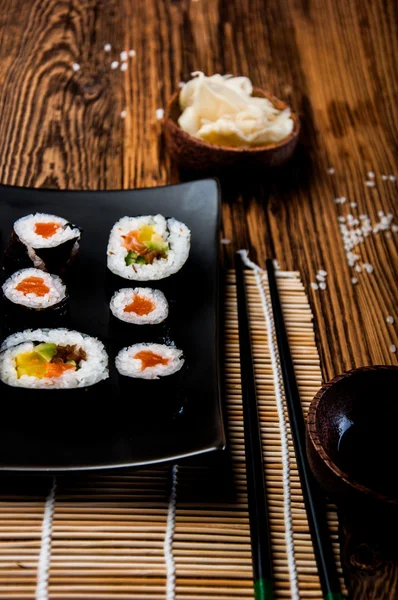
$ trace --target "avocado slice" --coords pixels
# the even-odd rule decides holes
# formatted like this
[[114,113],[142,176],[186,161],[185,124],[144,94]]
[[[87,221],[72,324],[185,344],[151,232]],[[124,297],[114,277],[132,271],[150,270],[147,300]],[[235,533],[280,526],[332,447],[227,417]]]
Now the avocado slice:
[[135,262],[137,263],[135,264],[146,264],[146,261],[144,257],[142,256],[138,256]]
[[57,344],[53,343],[47,342],[49,343],[41,343],[37,345],[34,349],[34,351],[42,357],[45,361],[49,363],[53,358],[56,353]]
[[129,251],[125,258],[125,262],[126,266],[130,266],[132,264],[136,262],[137,257],[137,253],[133,252],[134,251]]

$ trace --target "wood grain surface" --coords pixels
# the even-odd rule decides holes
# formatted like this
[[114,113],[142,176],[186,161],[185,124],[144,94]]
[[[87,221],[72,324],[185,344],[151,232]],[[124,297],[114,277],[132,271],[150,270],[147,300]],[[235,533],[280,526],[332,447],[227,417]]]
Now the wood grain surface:
[[[397,216],[398,183],[382,176],[398,175],[396,142],[398,133],[397,84],[398,34],[396,4],[393,0],[99,0],[0,0],[0,183],[67,189],[115,189],[158,185],[178,180],[178,173],[167,157],[156,109],[164,107],[169,95],[195,70],[249,75],[255,85],[267,89],[290,103],[302,118],[302,136],[294,160],[280,172],[245,173],[223,182],[223,236],[232,242],[224,247],[225,265],[231,265],[234,250],[245,247],[262,266],[267,256],[275,256],[283,269],[298,269],[306,285],[315,316],[315,323],[324,379],[349,368],[367,364],[397,364],[397,354],[390,349],[397,343],[397,232],[391,229],[370,234],[354,251],[360,255],[360,262],[373,265],[373,273],[348,267],[337,216],[368,214],[373,224],[380,220],[379,211]],[[125,71],[110,68],[122,50],[136,50]],[[327,289],[315,291],[310,287],[319,269],[327,270]],[[369,170],[375,173],[374,188],[365,184]],[[335,198],[345,196],[346,204],[335,204]],[[103,50],[106,43],[113,45],[109,54]],[[394,317],[395,324],[386,323],[388,314]]]

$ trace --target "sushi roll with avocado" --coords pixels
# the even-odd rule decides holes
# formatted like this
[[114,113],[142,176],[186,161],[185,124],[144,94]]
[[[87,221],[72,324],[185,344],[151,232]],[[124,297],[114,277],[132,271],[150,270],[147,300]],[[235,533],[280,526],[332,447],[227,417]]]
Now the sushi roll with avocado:
[[165,296],[160,290],[149,288],[144,288],[138,287],[136,288],[125,288],[118,291],[113,295],[110,304],[110,309],[114,317],[123,322],[138,325],[156,325],[161,323],[168,317],[168,303]]
[[32,326],[53,325],[66,317],[68,300],[65,283],[56,275],[50,274],[34,268],[29,268],[18,271],[5,281],[2,287],[3,297],[3,304],[8,330],[20,329],[26,326]]
[[129,280],[146,281],[163,279],[179,271],[188,258],[190,247],[190,231],[186,225],[173,218],[167,219],[159,214],[154,216],[126,217],[121,218],[114,226],[111,231],[107,251],[107,259],[108,269],[116,275]]
[[102,343],[97,339],[72,330],[62,329],[39,329],[20,332],[6,338],[0,349],[0,378],[3,383],[15,387],[42,389],[62,389],[81,388],[93,385],[108,377],[108,356]]
[[5,253],[3,268],[9,273],[25,267],[34,267],[45,271],[58,273],[64,269],[78,251],[81,234],[81,229],[59,216],[40,213],[26,215],[15,222],[11,238]]
[[171,375],[179,371],[182,367],[184,363],[183,352],[174,346],[162,344],[139,343],[123,349],[118,353],[115,361],[117,369],[120,375],[131,378],[150,379],[154,380],[162,377]]

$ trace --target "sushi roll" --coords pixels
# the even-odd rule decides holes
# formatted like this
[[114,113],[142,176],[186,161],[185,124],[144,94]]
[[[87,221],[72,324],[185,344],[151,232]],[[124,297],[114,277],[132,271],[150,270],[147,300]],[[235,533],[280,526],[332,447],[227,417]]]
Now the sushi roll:
[[64,329],[37,329],[20,332],[6,338],[0,349],[0,380],[9,386],[36,389],[61,389],[82,388],[93,385],[108,378],[108,356],[102,343],[97,339],[75,331]]
[[168,303],[164,294],[159,290],[148,288],[125,288],[118,291],[113,295],[110,304],[110,309],[114,317],[126,323],[138,325],[156,325],[161,323],[167,318],[169,310]]
[[9,331],[16,327],[20,329],[33,324],[37,327],[47,323],[47,325],[54,324],[66,316],[68,299],[65,285],[59,277],[34,268],[19,270],[4,282],[2,287],[4,312],[6,316],[7,327]]
[[108,269],[117,276],[131,280],[143,281],[158,280],[166,278],[180,270],[188,258],[190,247],[190,231],[186,225],[173,218],[167,219],[159,214],[154,216],[126,217],[121,218],[114,226],[111,231],[107,251],[107,261]]
[[183,351],[175,347],[162,344],[139,343],[123,349],[118,354],[115,361],[117,369],[120,375],[131,378],[150,379],[158,379],[162,377],[171,375],[179,371],[184,364]]
[[25,216],[15,222],[11,238],[5,254],[4,263],[4,268],[8,273],[26,267],[34,267],[45,271],[58,273],[63,270],[77,252],[81,235],[81,229],[70,223],[66,219],[53,215],[38,213]]

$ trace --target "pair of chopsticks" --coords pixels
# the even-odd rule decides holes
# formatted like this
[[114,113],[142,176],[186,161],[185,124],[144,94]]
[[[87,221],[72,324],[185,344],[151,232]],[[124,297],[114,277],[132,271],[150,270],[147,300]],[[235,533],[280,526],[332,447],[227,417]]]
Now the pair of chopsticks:
[[[257,405],[247,302],[244,278],[244,265],[241,257],[238,253],[235,260],[237,289],[242,390],[249,511],[255,594],[256,600],[271,600],[273,596],[271,547],[261,442]],[[305,449],[305,425],[295,373],[284,321],[283,313],[272,260],[268,259],[266,264],[270,294],[285,394],[296,458],[310,529],[324,600],[343,600],[327,526],[325,505],[322,493],[310,470]]]

